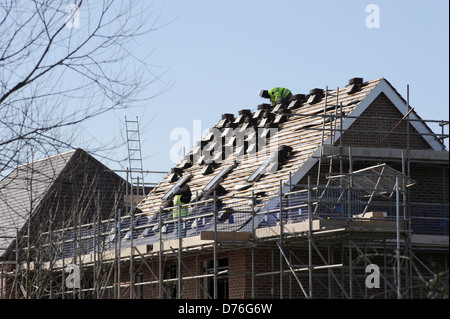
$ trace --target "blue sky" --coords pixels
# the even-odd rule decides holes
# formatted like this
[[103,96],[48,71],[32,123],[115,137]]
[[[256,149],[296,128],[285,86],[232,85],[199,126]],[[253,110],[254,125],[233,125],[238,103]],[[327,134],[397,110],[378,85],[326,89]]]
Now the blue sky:
[[[163,26],[136,43],[135,54],[146,55],[151,52],[148,60],[155,74],[161,74],[161,78],[148,88],[148,92],[157,92],[168,85],[167,90],[147,102],[141,107],[109,114],[85,125],[86,134],[105,141],[112,137],[122,139],[125,130],[124,117],[139,118],[145,170],[169,170],[177,164],[171,161],[170,152],[178,140],[171,140],[170,136],[176,128],[183,128],[194,135],[193,124],[197,119],[204,130],[214,125],[224,113],[236,113],[241,109],[256,109],[257,105],[264,102],[258,95],[258,90],[281,86],[289,87],[294,93],[308,93],[313,87],[334,89],[345,86],[350,78],[359,77],[369,80],[384,77],[405,97],[407,83],[410,87],[410,103],[423,119],[449,120],[449,2],[445,0],[417,1],[346,0],[342,1],[325,1],[262,0],[258,1],[156,0],[152,6],[153,15],[147,18],[150,24],[161,11],[157,25]],[[367,28],[366,23],[368,4],[375,4],[379,8],[380,28]],[[110,157],[122,158],[126,156],[126,147],[114,150]],[[106,163],[113,169],[119,168],[117,163]]]

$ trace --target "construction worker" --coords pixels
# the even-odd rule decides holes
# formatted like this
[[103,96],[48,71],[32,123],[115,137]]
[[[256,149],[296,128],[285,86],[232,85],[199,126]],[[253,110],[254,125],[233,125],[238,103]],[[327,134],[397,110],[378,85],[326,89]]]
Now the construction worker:
[[181,231],[179,235],[179,215],[182,219],[188,216],[188,207],[182,204],[190,203],[191,193],[190,188],[186,185],[182,190],[178,188],[174,190],[173,203],[173,210],[172,208],[174,222],[175,232],[177,239],[180,234],[180,237],[186,237],[186,225],[184,221],[181,221]]
[[269,90],[261,90],[259,91],[259,95],[260,97],[270,99],[272,107],[276,105],[276,104],[279,99],[283,99],[283,101],[287,101],[292,95],[291,91],[289,89],[281,87],[276,87]]

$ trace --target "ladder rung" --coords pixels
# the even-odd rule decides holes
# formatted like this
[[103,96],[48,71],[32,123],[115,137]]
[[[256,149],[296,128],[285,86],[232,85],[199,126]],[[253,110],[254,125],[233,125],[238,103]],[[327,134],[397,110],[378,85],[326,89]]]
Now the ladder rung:
[[[125,116],[126,128],[126,132],[128,151],[128,158],[130,166],[130,170],[129,168],[131,183],[134,184],[137,180],[137,184],[142,184],[143,180],[143,173],[141,147],[139,132],[139,126],[138,121],[136,116],[136,120],[128,120]],[[132,176],[132,172],[140,175],[136,177]],[[138,156],[138,158],[130,158],[133,156]],[[133,165],[138,165],[138,167],[133,167]],[[127,125],[131,123],[133,125]]]

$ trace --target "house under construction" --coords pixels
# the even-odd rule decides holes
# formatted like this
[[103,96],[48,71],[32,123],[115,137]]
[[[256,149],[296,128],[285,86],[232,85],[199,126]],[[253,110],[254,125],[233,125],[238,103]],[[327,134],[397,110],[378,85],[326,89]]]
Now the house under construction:
[[[1,298],[262,298],[278,299],[305,298],[423,298],[448,296],[448,199],[448,121],[422,119],[385,78],[365,82],[362,78],[352,78],[342,89],[313,89],[307,94],[296,94],[274,106],[260,104],[256,110],[242,109],[237,115],[225,113],[194,148],[145,196],[136,189],[143,185],[130,169],[129,183],[93,160],[88,171],[91,178],[62,179],[60,171],[68,171],[68,159],[49,184],[40,185],[39,200],[34,199],[36,188],[22,187],[22,203],[33,202],[37,205],[12,206],[10,197],[18,183],[17,178],[5,178],[0,185]],[[62,187],[69,184],[89,192],[68,198]],[[189,200],[174,206],[174,196],[188,187]],[[44,160],[49,165],[62,156]],[[12,222],[19,215],[21,222]]]

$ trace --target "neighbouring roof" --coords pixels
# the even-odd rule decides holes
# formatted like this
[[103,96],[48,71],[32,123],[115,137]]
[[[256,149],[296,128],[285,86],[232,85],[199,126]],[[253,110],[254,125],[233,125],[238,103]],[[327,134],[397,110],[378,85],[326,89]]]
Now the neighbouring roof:
[[44,199],[46,194],[54,183],[58,176],[67,164],[76,150],[73,150],[68,152],[56,155],[48,158],[25,164],[19,166],[4,178],[0,182],[0,255],[2,255],[12,241],[16,236],[16,230],[20,230],[24,225],[30,216]]
[[[87,173],[93,175],[96,171],[107,172],[108,176],[112,175],[114,180],[123,180],[118,175],[112,172],[82,149],[75,149],[70,151],[19,166],[0,181],[0,255],[1,257],[16,238],[16,231],[23,233],[28,221],[36,216],[40,210],[54,209],[53,214],[63,215],[63,211],[68,211],[68,205],[72,204],[74,189],[76,183],[82,184],[79,189],[84,187],[88,190],[89,186],[82,183],[89,183],[94,181]],[[95,187],[102,187],[106,184],[113,184],[110,177],[103,184]],[[82,203],[87,203],[91,200],[85,198]],[[78,209],[81,211],[86,208],[80,205]],[[56,221],[54,227],[57,227]]]

